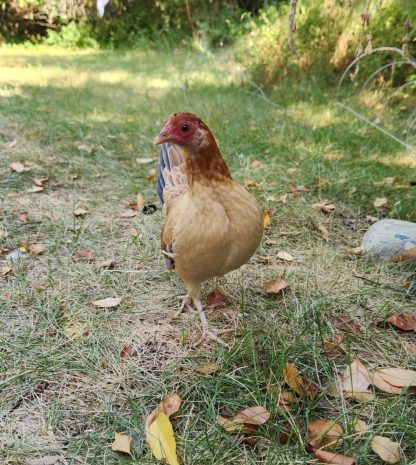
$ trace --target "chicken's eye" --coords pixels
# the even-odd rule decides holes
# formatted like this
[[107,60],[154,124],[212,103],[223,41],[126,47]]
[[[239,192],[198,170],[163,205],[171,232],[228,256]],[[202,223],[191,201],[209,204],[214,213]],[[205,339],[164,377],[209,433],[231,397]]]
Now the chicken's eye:
[[189,130],[189,125],[185,123],[183,123],[180,128],[182,132],[188,132]]

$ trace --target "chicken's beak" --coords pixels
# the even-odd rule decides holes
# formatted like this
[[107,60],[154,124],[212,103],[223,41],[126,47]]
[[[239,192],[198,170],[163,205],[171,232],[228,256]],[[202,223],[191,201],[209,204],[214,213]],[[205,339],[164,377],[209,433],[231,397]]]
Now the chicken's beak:
[[153,141],[154,146],[155,145],[159,145],[165,142],[168,142],[169,140],[168,134],[165,132],[163,131],[155,137]]

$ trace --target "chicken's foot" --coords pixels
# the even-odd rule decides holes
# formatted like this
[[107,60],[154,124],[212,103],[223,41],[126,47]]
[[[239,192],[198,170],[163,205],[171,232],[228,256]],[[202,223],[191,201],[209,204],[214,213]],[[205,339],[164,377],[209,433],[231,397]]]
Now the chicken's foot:
[[187,295],[178,296],[178,298],[180,302],[180,307],[178,311],[174,313],[175,314],[168,318],[169,322],[176,320],[180,316],[183,311],[188,310],[194,312],[196,311],[192,308],[192,298],[191,298],[188,293]]
[[213,340],[222,345],[228,348],[231,347],[227,343],[220,338],[219,335],[229,333],[235,331],[232,329],[225,329],[221,330],[214,327],[210,325],[208,321],[205,313],[203,309],[201,301],[198,299],[193,299],[193,302],[197,310],[200,317],[202,329],[202,335],[195,345],[196,346],[200,345],[204,340]]

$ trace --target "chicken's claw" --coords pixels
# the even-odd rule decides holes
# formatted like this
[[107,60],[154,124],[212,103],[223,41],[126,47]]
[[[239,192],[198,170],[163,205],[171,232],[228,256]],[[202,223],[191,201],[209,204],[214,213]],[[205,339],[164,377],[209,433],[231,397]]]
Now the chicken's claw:
[[219,337],[219,335],[234,332],[234,329],[225,329],[221,330],[211,326],[207,326],[202,329],[202,335],[200,339],[196,342],[195,347],[199,346],[201,343],[207,340],[212,340],[224,346],[225,347],[230,348],[229,344],[228,344]]

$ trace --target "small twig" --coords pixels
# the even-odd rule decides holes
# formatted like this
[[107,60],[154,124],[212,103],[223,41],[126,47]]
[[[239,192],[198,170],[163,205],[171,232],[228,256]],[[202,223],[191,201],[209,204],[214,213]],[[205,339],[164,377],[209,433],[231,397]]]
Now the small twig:
[[365,276],[359,275],[355,273],[354,272],[353,276],[358,279],[360,279],[369,283],[372,284],[383,287],[390,290],[401,293],[403,296],[408,297],[416,297],[412,295],[407,293],[404,293],[402,288],[378,282],[370,279]]

